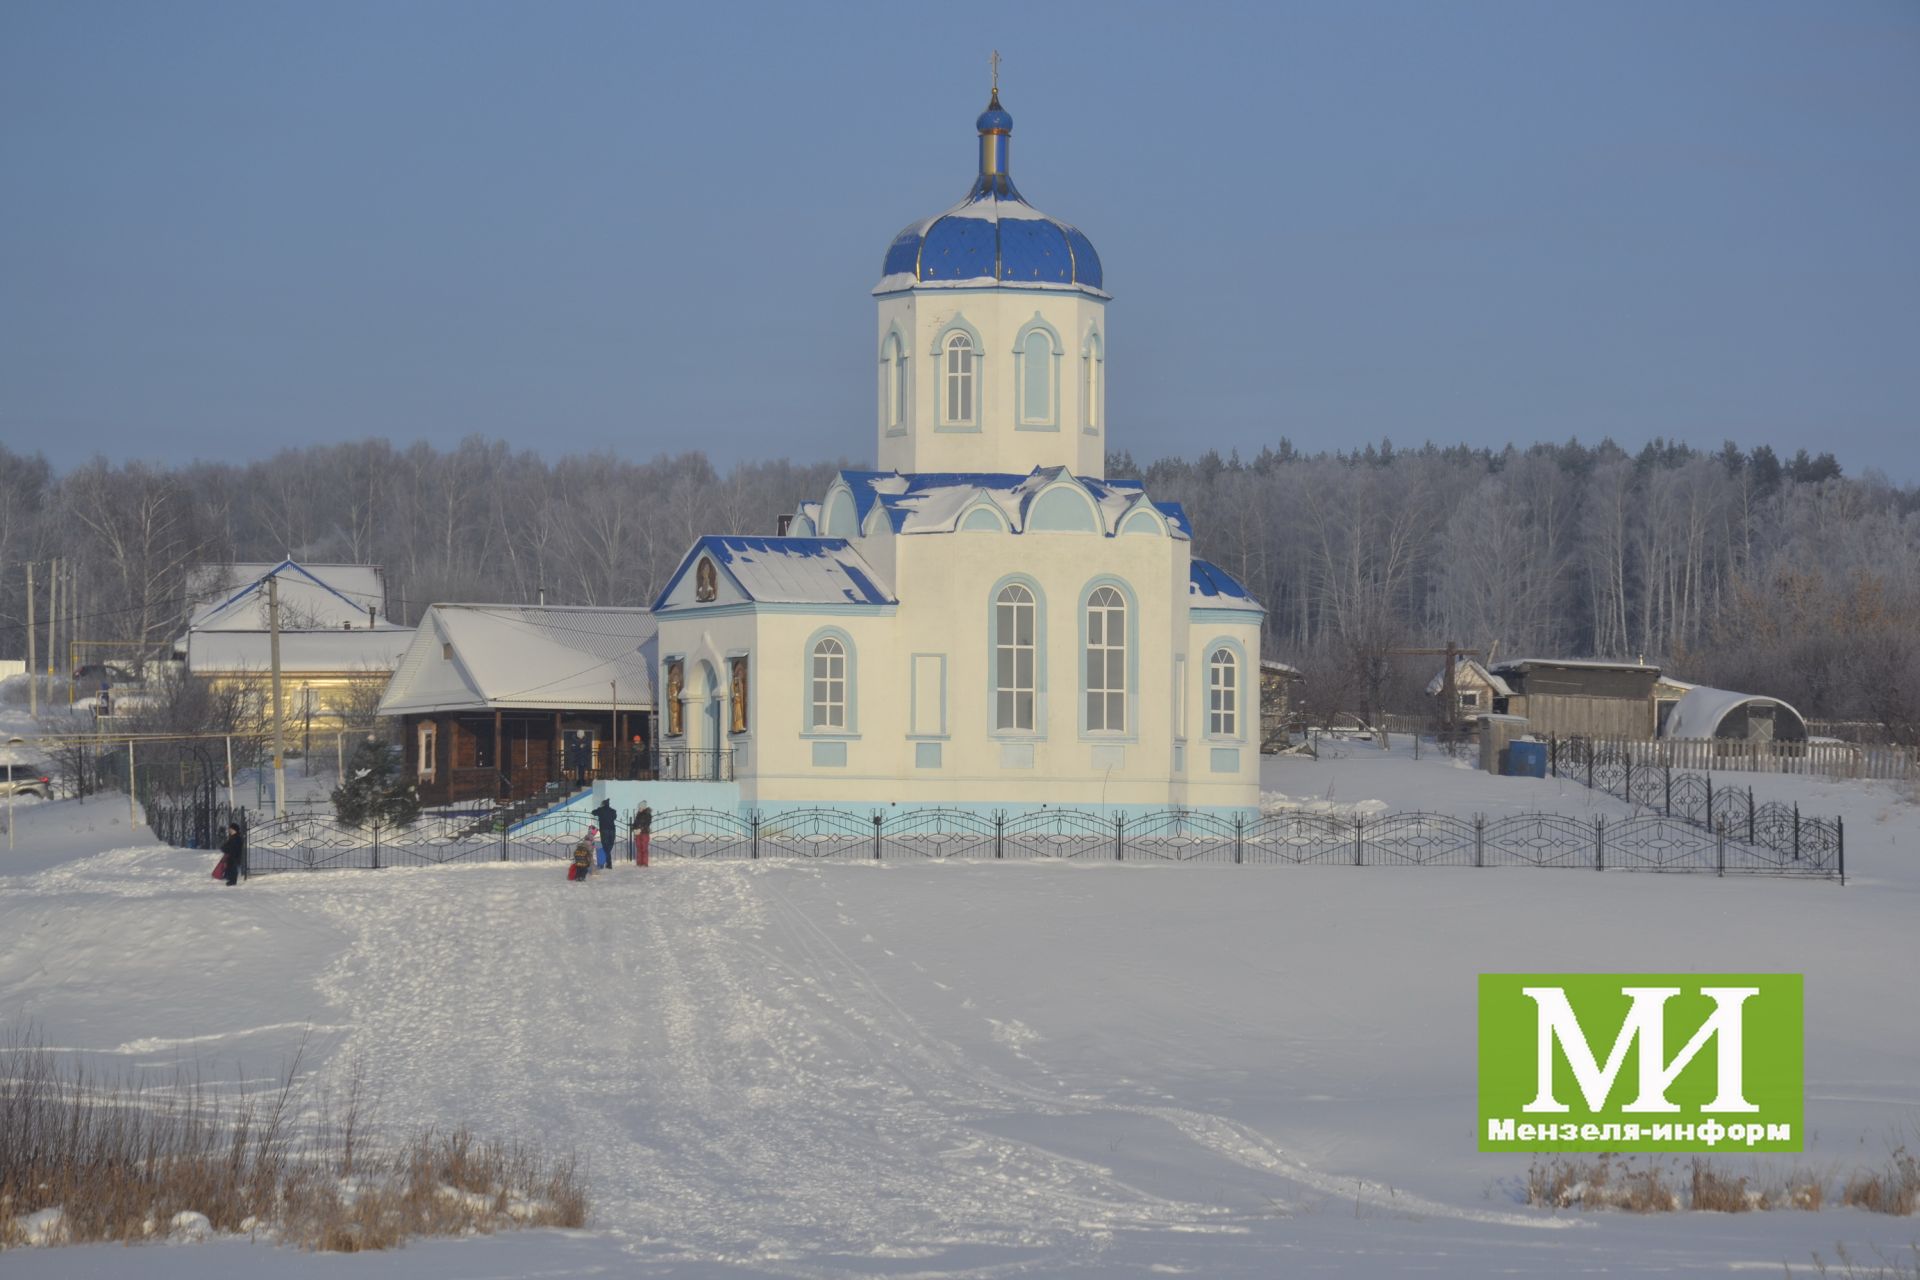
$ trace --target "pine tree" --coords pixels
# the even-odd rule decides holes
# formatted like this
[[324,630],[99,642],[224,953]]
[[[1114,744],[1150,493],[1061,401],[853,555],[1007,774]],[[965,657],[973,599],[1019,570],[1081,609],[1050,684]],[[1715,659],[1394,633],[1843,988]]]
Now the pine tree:
[[419,817],[420,803],[415,787],[401,776],[396,752],[388,744],[368,740],[357,746],[349,764],[347,780],[330,794],[338,819],[347,826],[408,826]]

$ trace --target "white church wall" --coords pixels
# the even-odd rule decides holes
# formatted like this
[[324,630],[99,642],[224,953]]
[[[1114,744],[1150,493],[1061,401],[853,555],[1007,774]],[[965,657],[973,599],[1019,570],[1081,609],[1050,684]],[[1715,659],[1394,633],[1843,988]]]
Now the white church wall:
[[[881,297],[876,338],[878,467],[905,472],[971,471],[1025,474],[1037,466],[1065,466],[1079,476],[1104,477],[1105,425],[1101,412],[1088,427],[1088,349],[1099,351],[1099,377],[1104,378],[1105,324],[1103,302],[1076,292],[990,287],[977,289],[923,289]],[[946,412],[945,341],[958,330],[974,342],[973,405],[964,422],[952,422]],[[907,383],[908,413],[895,425],[888,370],[882,363],[893,341],[910,338]],[[1047,350],[1050,366],[1043,395],[1029,398],[1024,369],[1031,343]]]

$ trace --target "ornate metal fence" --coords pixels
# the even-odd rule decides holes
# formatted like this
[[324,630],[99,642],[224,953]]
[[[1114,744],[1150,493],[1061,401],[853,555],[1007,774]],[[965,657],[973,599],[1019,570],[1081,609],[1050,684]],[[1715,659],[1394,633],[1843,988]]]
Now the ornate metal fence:
[[[657,811],[652,824],[651,857],[660,860],[946,860],[1053,859],[1097,862],[1562,868],[1777,875],[1844,879],[1844,830],[1840,821],[1803,818],[1789,806],[1743,804],[1736,824],[1702,795],[1697,812],[1714,815],[1712,827],[1681,813],[1650,812],[1612,821],[1542,813],[1490,817],[1408,812],[1356,817],[1299,811],[1236,817],[1174,809],[1132,817],[1066,809],[995,815],[939,808],[858,813],[820,809],[768,814],[695,809]],[[250,871],[361,869],[489,861],[534,862],[567,860],[580,842],[593,840],[588,816],[563,812],[514,829],[478,832],[460,819],[427,819],[403,828],[348,828],[325,816],[303,815],[255,823],[249,832]],[[631,856],[630,836],[623,822],[615,859]],[[155,823],[156,833],[172,840],[182,829]]]
[[1797,866],[1805,860],[1841,862],[1845,837],[1841,820],[1802,816],[1796,803],[1756,802],[1752,788],[1716,784],[1711,773],[1676,772],[1671,765],[1645,756],[1633,743],[1554,738],[1549,743],[1550,771],[1557,777],[1565,777],[1609,793],[1662,818],[1690,824],[1712,837],[1724,835],[1736,844],[1764,850]]

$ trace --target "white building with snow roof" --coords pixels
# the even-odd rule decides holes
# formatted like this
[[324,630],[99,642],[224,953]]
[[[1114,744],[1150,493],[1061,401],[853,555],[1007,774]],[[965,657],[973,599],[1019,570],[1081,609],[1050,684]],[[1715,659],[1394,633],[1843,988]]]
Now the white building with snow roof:
[[781,536],[708,536],[696,540],[656,600],[661,761],[672,777],[733,778],[741,806],[766,813],[822,806],[866,813],[891,806],[1014,812],[1044,808],[1246,811],[1258,804],[1260,606],[1229,573],[1194,556],[1190,521],[1177,503],[1154,501],[1139,480],[1106,478],[1106,294],[1100,261],[1085,233],[1036,211],[1012,186],[1008,162],[1012,122],[995,97],[979,120],[980,173],[960,205],[907,227],[887,250],[877,297],[877,457],[884,470],[840,472],[816,501],[801,502]]

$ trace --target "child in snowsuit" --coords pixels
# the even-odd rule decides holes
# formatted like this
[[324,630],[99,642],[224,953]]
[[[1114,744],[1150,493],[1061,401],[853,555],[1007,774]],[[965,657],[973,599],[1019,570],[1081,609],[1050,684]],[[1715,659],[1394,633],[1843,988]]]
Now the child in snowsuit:
[[582,840],[575,846],[568,872],[568,880],[585,881],[592,872],[592,850],[588,841]]

